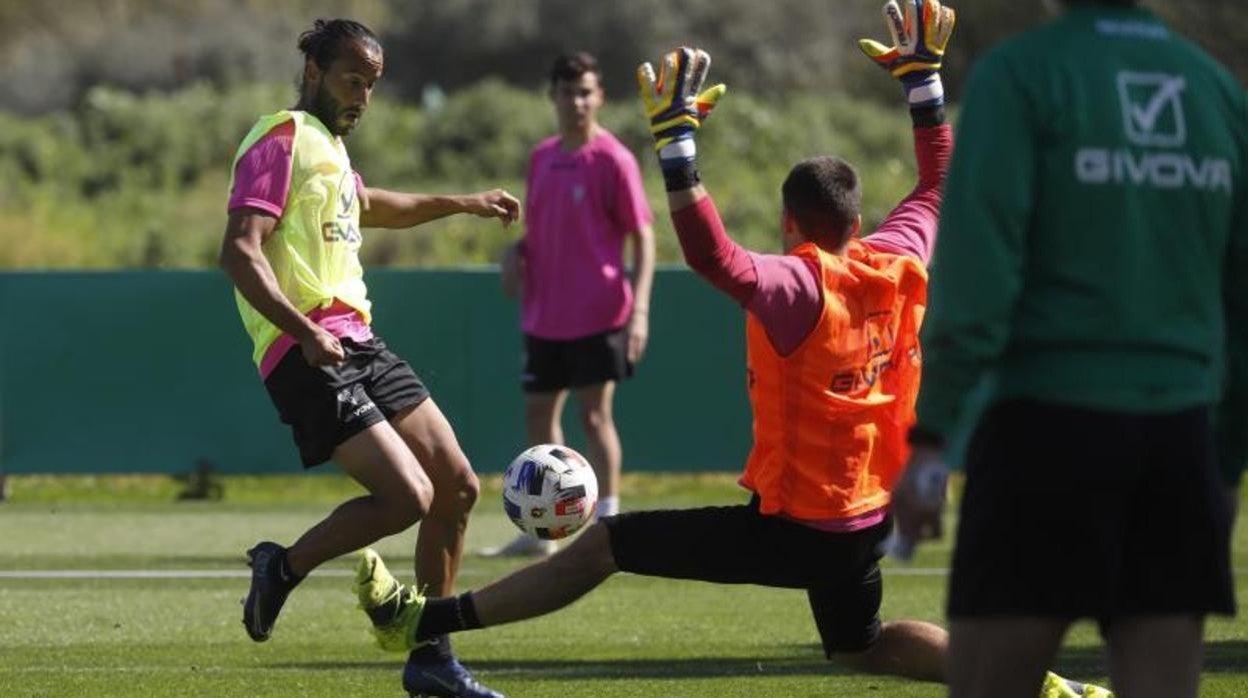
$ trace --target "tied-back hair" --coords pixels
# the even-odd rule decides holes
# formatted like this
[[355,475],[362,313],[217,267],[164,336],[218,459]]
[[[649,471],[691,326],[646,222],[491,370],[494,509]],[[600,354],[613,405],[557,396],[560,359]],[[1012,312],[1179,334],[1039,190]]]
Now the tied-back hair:
[[551,87],[561,81],[574,81],[578,80],[587,73],[594,73],[601,80],[602,76],[597,59],[586,51],[576,51],[558,56],[552,65],[549,76]]
[[299,36],[298,47],[305,57],[314,61],[321,70],[328,70],[333,61],[338,58],[345,42],[355,40],[374,47],[380,52],[381,46],[379,38],[365,25],[349,19],[317,19],[310,30],[304,32]]
[[861,209],[861,186],[859,177],[854,168],[841,159],[830,156],[817,156],[802,161],[793,167],[782,185],[782,198],[784,207],[794,218],[803,237],[829,250],[837,249],[847,242]]

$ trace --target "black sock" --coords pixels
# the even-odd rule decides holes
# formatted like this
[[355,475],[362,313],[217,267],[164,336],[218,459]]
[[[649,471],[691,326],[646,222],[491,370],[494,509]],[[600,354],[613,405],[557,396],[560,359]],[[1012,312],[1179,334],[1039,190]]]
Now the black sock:
[[428,639],[425,644],[409,653],[409,661],[414,663],[425,664],[445,663],[453,658],[453,650],[450,635],[440,635]]
[[278,562],[278,568],[279,576],[282,582],[292,589],[302,581],[303,577],[295,574],[289,564],[288,555],[283,550]]
[[477,629],[482,627],[475,610],[475,606],[470,591],[458,596],[428,599],[421,615],[416,634],[416,640],[427,640],[434,637],[457,631]]

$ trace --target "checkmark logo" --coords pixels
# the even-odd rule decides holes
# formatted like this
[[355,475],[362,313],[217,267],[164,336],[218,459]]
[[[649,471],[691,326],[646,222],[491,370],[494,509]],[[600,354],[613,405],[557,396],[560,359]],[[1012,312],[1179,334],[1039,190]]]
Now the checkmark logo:
[[1182,146],[1186,139],[1186,128],[1181,97],[1186,85],[1185,77],[1179,75],[1123,71],[1117,74],[1117,84],[1123,115],[1126,135],[1129,141],[1138,145],[1170,147]]
[[356,197],[356,190],[353,172],[345,172],[342,177],[339,184],[340,211],[339,216],[350,216]]

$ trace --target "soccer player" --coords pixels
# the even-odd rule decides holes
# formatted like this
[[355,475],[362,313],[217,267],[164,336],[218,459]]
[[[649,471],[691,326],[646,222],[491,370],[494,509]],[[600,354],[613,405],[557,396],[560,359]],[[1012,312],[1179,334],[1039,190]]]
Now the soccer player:
[[[689,266],[746,308],[749,390],[754,416],[754,445],[741,482],[752,494],[749,504],[691,509],[629,512],[597,522],[564,550],[474,592],[428,600],[392,578],[375,552],[366,550],[356,575],[357,592],[382,647],[400,651],[438,634],[519,621],[563,608],[619,570],[661,577],[805,589],[826,656],[857,669],[939,682],[945,678],[946,632],[933,624],[908,620],[880,621],[882,586],[878,548],[892,527],[888,512],[891,485],[903,465],[920,369],[917,334],[926,300],[926,261],[933,241],[946,162],[952,149],[952,132],[945,123],[939,65],[954,24],[954,12],[933,0],[908,0],[905,13],[892,1],[885,7],[894,47],[864,41],[863,50],[901,79],[913,119],[919,184],[872,235],[860,239],[860,185],[853,167],[834,157],[815,157],[795,165],[782,186],[782,256],[748,252],[728,238],[697,170],[694,135],[725,89],[722,85],[700,92],[710,60],[704,52],[682,49],[667,55],[657,95],[653,70],[646,64],[638,72],[676,230]],[[1051,675],[1047,695],[1099,695],[1095,690]]]
[[[1124,696],[1197,696],[1205,614],[1235,612],[1229,553],[1229,516],[1216,461],[1238,473],[1248,447],[1248,198],[1248,101],[1241,85],[1215,61],[1130,0],[1067,1],[1061,17],[1004,43],[982,58],[968,85],[950,177],[923,341],[926,366],[912,437],[913,457],[895,496],[895,514],[902,529],[915,537],[939,515],[942,487],[925,493],[923,483],[940,480],[942,442],[964,412],[967,394],[986,369],[994,375],[995,393],[970,446],[948,600],[951,629],[950,674],[954,697],[1021,695],[1034,691],[1073,619],[1095,618],[1107,642],[1112,687]],[[1221,400],[1221,427],[1211,428],[1211,407]]]
[[[616,383],[629,378],[646,348],[655,255],[651,213],[635,156],[596,120],[603,101],[601,72],[594,56],[581,52],[558,56],[551,67],[549,92],[560,132],[538,144],[532,153],[526,177],[525,233],[504,259],[504,290],[521,296],[525,355],[522,378],[528,443],[565,443],[560,419],[570,390],[574,392],[588,445],[587,453],[601,488],[597,515],[604,517],[618,513],[622,451],[612,412]],[[546,555],[556,550],[556,543],[522,535],[502,547],[485,551],[487,555]],[[625,240],[632,241],[634,284],[630,284],[621,259]]]
[[[220,263],[235,284],[239,311],[254,345],[253,359],[282,421],[290,426],[305,468],[333,460],[369,493],[344,503],[288,547],[265,541],[248,551],[253,578],[244,608],[244,626],[253,641],[267,641],[286,597],[319,564],[421,523],[416,549],[416,573],[419,583],[440,594],[453,590],[469,514],[478,494],[479,483],[446,419],[410,366],[389,350],[370,327],[371,313],[358,255],[362,227],[406,228],[459,212],[511,222],[519,215],[519,202],[502,190],[459,196],[403,194],[365,186],[351,164],[343,140],[360,122],[383,67],[383,52],[377,37],[359,22],[321,19],[298,39],[305,61],[298,104],[292,109],[261,117],[238,148]],[[493,696],[456,661],[446,638],[411,652],[403,681],[410,691],[444,695]]]

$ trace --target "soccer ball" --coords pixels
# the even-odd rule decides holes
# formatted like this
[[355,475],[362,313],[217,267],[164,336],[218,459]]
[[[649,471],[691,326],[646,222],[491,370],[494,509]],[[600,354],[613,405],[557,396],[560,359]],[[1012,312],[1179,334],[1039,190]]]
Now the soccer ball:
[[503,504],[508,517],[522,531],[540,539],[552,540],[566,537],[576,532],[590,520],[596,508],[598,489],[596,477],[588,461],[577,451],[562,445],[544,444],[528,448],[517,456],[508,466],[503,476]]

